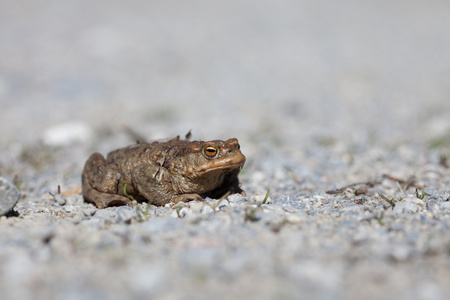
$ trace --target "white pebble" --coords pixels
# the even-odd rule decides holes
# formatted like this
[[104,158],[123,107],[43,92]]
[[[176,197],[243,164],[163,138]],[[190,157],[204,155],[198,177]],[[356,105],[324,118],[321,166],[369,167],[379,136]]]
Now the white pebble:
[[45,144],[51,146],[64,146],[69,145],[75,142],[80,142],[84,143],[88,142],[92,139],[93,135],[92,131],[85,123],[79,122],[69,122],[61,124],[46,129],[43,134],[42,139]]

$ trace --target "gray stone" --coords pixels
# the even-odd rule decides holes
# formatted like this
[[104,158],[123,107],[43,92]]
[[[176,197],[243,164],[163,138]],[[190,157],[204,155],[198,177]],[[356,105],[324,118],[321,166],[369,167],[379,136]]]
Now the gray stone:
[[303,201],[294,196],[290,195],[284,195],[273,200],[273,204],[280,205],[284,207],[286,206],[290,206],[295,208],[301,210],[304,208],[304,204]]
[[227,208],[225,207],[229,206],[229,204],[228,200],[225,199],[221,201],[218,208],[219,210],[222,209]]
[[11,183],[5,179],[1,177],[0,178],[0,216],[3,215],[7,214],[11,209],[13,209],[19,200],[20,196],[20,191]]
[[112,221],[116,220],[118,207],[112,207],[110,208],[100,209],[96,211],[95,216],[96,218]]
[[212,210],[211,206],[207,205],[204,205],[201,211],[202,214],[208,214],[213,212],[213,208]]
[[446,189],[444,193],[444,200],[450,200],[450,189]]
[[240,194],[232,194],[227,197],[227,198],[230,203],[235,204],[241,203],[246,201],[244,196],[243,196]]
[[73,205],[68,205],[64,207],[64,210],[68,213],[70,213],[74,211],[75,209]]
[[439,204],[437,200],[428,200],[426,204],[426,209],[430,212],[434,214],[439,212],[440,211]]
[[132,208],[127,206],[123,206],[118,209],[116,213],[117,213],[116,218],[117,222],[129,224],[133,218],[137,216],[136,211]]
[[186,207],[182,207],[181,209],[177,209],[172,212],[171,216],[175,218],[179,217],[180,218],[191,217],[193,214],[192,210],[190,208]]
[[438,189],[432,188],[425,188],[424,191],[426,195],[435,197],[439,197],[441,194],[441,193]]
[[403,201],[399,201],[401,202],[397,202],[394,208],[394,212],[398,214],[401,213],[417,213],[419,209],[418,205],[414,203]]
[[450,202],[448,201],[444,201],[446,202],[440,202],[439,204],[439,208],[443,211],[450,211]]
[[90,217],[94,215],[96,213],[96,209],[88,208],[89,209],[85,209],[84,208],[83,213],[86,217]]
[[83,198],[78,195],[72,195],[74,196],[69,196],[65,198],[67,204],[72,205],[79,205],[84,203]]
[[57,203],[61,205],[65,205],[67,201],[65,197],[61,194],[57,194],[59,193],[55,194],[51,194]]
[[106,223],[104,219],[96,218],[91,218],[89,219],[88,219],[81,221],[81,224],[85,226],[88,226],[96,230],[100,230],[101,228],[105,227]]

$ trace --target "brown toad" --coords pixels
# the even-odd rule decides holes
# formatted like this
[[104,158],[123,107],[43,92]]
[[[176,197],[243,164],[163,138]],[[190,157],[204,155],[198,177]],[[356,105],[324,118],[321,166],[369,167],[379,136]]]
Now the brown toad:
[[178,137],[165,142],[140,143],[116,150],[109,153],[106,159],[99,153],[92,154],[86,163],[82,175],[82,192],[85,200],[96,204],[99,209],[111,206],[131,205],[130,195],[137,200],[147,200],[156,205],[164,205],[170,202],[185,202],[193,200],[201,200],[202,196],[219,197],[229,191],[233,193],[244,193],[239,187],[238,174],[245,163],[246,157],[241,153],[238,140],[233,138],[226,141],[216,140],[206,142],[183,140]]

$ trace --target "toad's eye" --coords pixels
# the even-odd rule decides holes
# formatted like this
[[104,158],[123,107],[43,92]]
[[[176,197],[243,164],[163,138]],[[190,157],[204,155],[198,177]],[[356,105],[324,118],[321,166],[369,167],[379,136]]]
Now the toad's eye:
[[240,144],[238,142],[237,147],[237,149],[240,150]]
[[218,151],[216,147],[209,145],[210,146],[205,146],[203,149],[203,151],[204,155],[211,158],[216,156],[216,155]]

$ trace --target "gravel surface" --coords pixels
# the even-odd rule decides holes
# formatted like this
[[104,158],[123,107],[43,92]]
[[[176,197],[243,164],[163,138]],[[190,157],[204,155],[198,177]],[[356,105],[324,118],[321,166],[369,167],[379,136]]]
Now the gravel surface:
[[[449,1],[288,1],[139,1],[36,1],[25,0],[0,3],[0,123],[2,136],[0,143],[0,299],[440,299],[450,299],[450,55]],[[183,135],[191,129],[195,140],[238,138],[247,162],[240,177],[247,196],[233,195],[224,200],[212,199],[163,208],[136,202],[134,207],[117,207],[100,210],[82,200],[80,184],[83,165],[92,152],[106,153],[141,139],[149,140]],[[16,206],[3,191],[11,184],[19,189]]]

